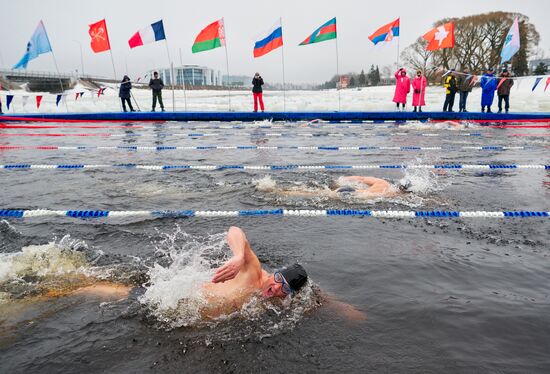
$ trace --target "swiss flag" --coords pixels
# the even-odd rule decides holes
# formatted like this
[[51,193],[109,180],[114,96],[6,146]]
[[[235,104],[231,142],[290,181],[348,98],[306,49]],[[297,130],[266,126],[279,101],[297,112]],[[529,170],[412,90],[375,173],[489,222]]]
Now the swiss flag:
[[91,42],[90,45],[93,51],[97,53],[105,51],[110,50],[110,44],[105,19],[97,22],[93,24],[89,25],[89,34],[91,38]]
[[433,51],[446,48],[453,48],[455,43],[454,32],[454,22],[450,22],[439,26],[431,30],[422,36],[428,42],[427,51]]

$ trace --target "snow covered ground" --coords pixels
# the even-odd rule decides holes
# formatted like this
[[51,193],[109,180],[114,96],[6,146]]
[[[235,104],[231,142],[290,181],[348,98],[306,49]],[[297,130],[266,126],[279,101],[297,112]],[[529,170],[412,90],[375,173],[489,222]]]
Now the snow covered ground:
[[[285,95],[280,91],[264,91],[266,111],[284,111],[283,97],[286,96],[286,111],[338,111],[338,96],[340,92],[341,111],[395,111],[392,101],[394,88],[389,86],[357,89],[313,91],[287,91]],[[66,112],[96,112],[121,110],[117,89],[114,85],[110,86],[100,98],[96,97],[98,93],[78,84],[73,90],[67,91],[66,104],[62,102],[56,108],[55,101],[57,96],[47,93],[29,93],[21,90],[9,92],[15,96],[9,111],[6,107],[6,91],[0,94],[5,113],[33,113]],[[531,91],[535,78],[520,80],[513,88],[510,99],[512,112],[550,112],[550,89],[544,93],[545,78],[534,92]],[[197,90],[191,91],[175,90],[175,110],[180,111],[185,110],[185,95],[187,100],[187,111],[228,111],[228,91]],[[426,97],[427,105],[424,111],[440,111],[443,105],[445,94],[444,88],[440,86],[427,87]],[[251,91],[231,91],[231,108],[235,111],[251,111],[253,103]],[[133,88],[132,92],[142,111],[151,111],[151,91],[144,89]],[[481,90],[475,87],[468,100],[468,110],[479,111]],[[163,90],[163,96],[166,110],[172,110],[172,90]],[[36,109],[35,95],[44,95],[40,109]],[[75,100],[76,92],[85,92],[82,98]],[[458,111],[458,96],[457,94],[454,109]],[[27,103],[23,105],[24,95],[29,96]],[[496,110],[496,99],[492,110]]]

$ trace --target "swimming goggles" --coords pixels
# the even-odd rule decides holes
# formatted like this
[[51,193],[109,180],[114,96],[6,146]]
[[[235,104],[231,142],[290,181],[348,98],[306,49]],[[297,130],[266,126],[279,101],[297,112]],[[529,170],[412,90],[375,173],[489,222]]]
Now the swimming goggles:
[[284,293],[288,295],[293,294],[293,290],[292,289],[280,271],[276,271],[274,274],[274,279],[276,283],[278,283],[282,284],[282,289]]

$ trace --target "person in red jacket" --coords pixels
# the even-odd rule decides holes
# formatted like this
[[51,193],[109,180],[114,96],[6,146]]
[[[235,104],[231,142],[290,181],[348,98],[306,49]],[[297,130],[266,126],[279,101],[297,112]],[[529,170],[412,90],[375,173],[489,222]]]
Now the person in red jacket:
[[400,109],[400,103],[404,111],[406,104],[407,100],[407,96],[410,91],[410,79],[408,78],[406,70],[404,68],[400,68],[395,74],[396,82],[395,92],[393,100],[396,104],[398,112]]
[[413,80],[412,84],[413,92],[412,104],[414,108],[413,112],[417,112],[417,106],[419,112],[423,112],[422,111],[421,107],[426,105],[425,102],[425,95],[427,83],[427,80],[425,76],[423,76],[422,71],[418,70],[416,76]]

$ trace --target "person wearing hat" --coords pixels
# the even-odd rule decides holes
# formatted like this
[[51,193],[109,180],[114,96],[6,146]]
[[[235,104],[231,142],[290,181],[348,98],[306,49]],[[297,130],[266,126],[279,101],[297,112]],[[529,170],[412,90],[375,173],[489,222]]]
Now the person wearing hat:
[[487,113],[492,113],[491,108],[494,98],[495,90],[497,89],[498,83],[497,79],[494,74],[494,71],[490,66],[482,77],[480,81],[480,85],[482,89],[481,106],[481,111],[484,113],[487,107]]
[[410,87],[411,85],[409,77],[407,76],[407,72],[405,68],[400,68],[395,74],[396,83],[394,96],[393,101],[396,105],[398,111],[400,111],[400,104],[402,107],[403,112],[406,105],[408,93],[410,92]]
[[451,69],[449,74],[446,76],[444,86],[446,89],[446,96],[443,109],[444,112],[453,112],[453,109],[455,98],[456,93],[458,89],[457,86],[457,82],[455,74],[455,69]]
[[254,295],[260,295],[265,298],[271,298],[275,297],[282,298],[295,295],[308,282],[308,275],[302,265],[296,263],[271,273],[263,269],[260,262],[251,247],[242,229],[233,226],[228,230],[227,242],[234,256],[217,269],[210,283],[203,284],[203,293],[209,304],[216,307],[207,314],[211,315],[218,313],[220,309],[238,309]]
[[302,188],[292,187],[291,189],[285,188],[278,188],[274,186],[260,189],[265,192],[271,192],[285,196],[310,197],[316,197],[320,196],[335,199],[341,199],[352,198],[358,200],[369,200],[383,198],[390,198],[404,193],[411,192],[412,183],[408,178],[404,178],[394,183],[384,179],[370,176],[343,176],[335,180],[330,181],[327,187],[321,188]]
[[459,112],[467,112],[466,107],[467,99],[469,94],[472,90],[472,82],[473,76],[471,75],[468,67],[464,67],[461,74],[457,77],[457,84],[459,92]]
[[501,80],[503,79],[502,83],[500,83],[497,89],[498,101],[498,113],[502,113],[502,103],[504,100],[505,106],[505,112],[508,113],[510,105],[509,104],[509,99],[511,88],[514,84],[514,80],[510,78],[510,74],[507,69],[503,69],[501,76]]
[[262,112],[264,112],[263,92],[263,88],[261,87],[265,84],[264,83],[263,79],[257,71],[252,81],[253,88],[252,88],[254,104],[254,112],[258,112],[258,102]]

